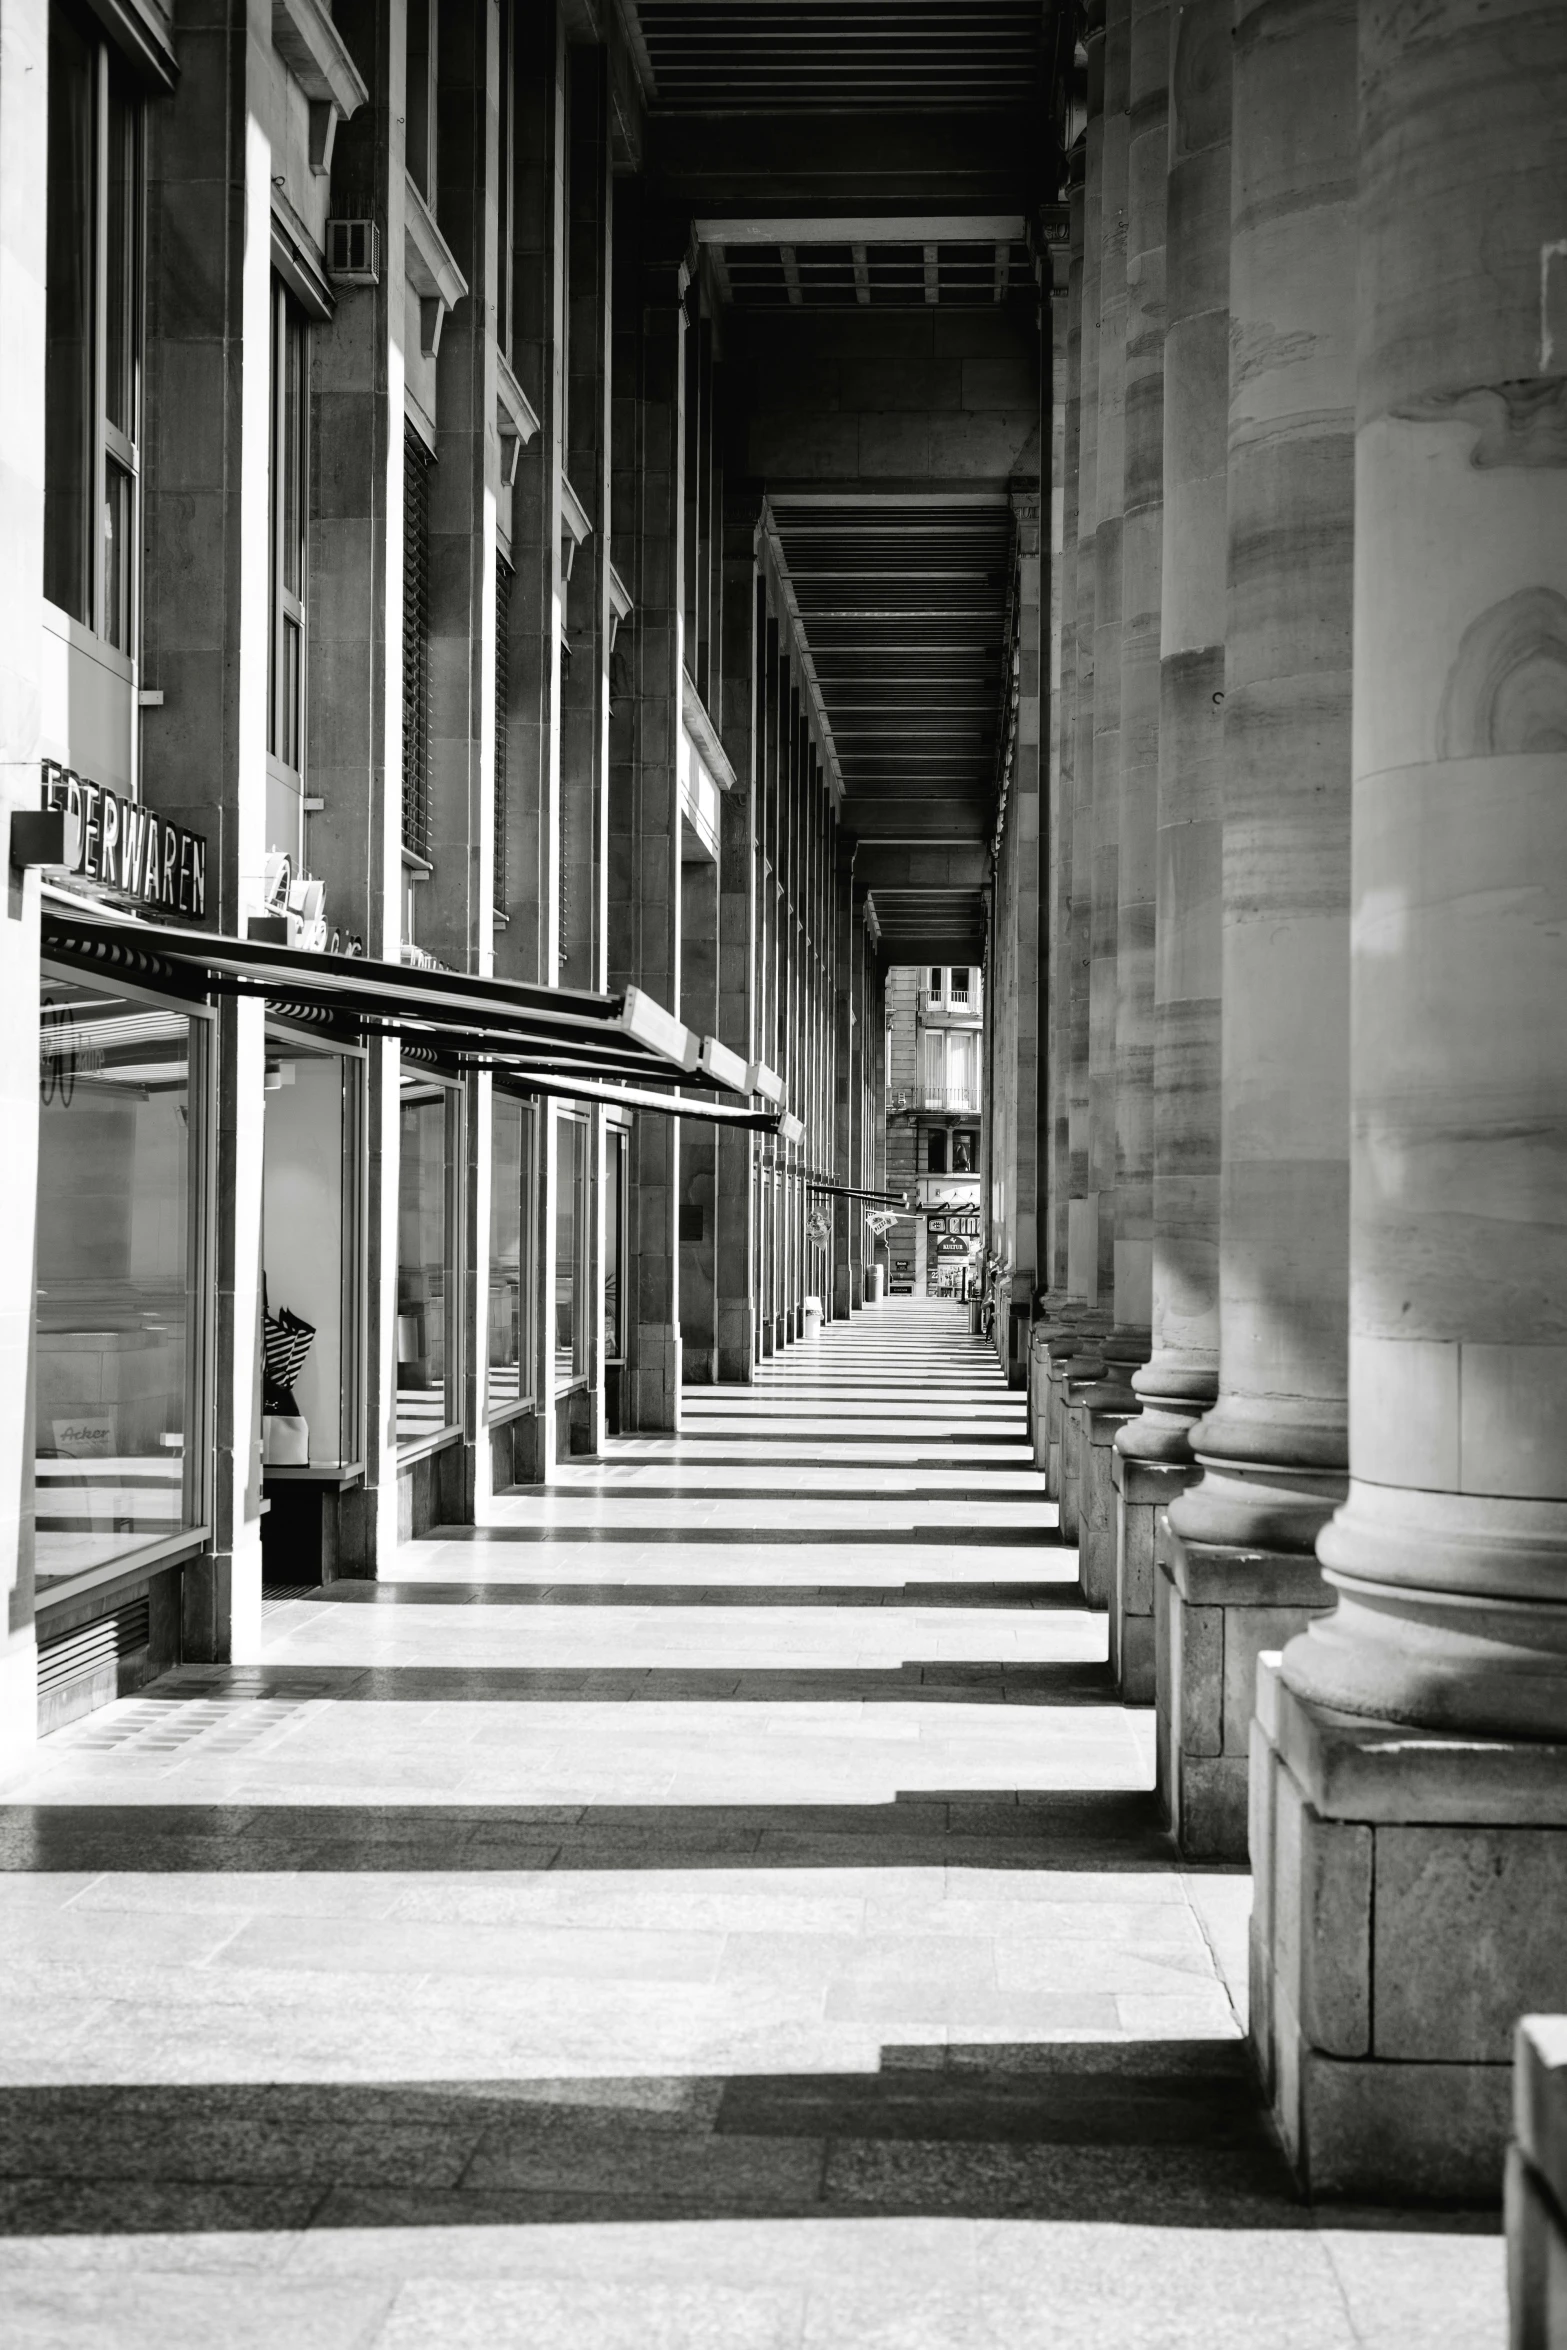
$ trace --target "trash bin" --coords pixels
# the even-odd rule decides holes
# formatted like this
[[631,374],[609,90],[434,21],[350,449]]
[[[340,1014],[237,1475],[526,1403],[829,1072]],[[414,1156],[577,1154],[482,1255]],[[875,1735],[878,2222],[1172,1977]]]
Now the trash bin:
[[819,1334],[823,1321],[823,1310],[820,1298],[809,1294],[803,1301],[803,1336],[810,1337]]
[[874,1263],[866,1268],[866,1304],[882,1303],[886,1294],[886,1267],[879,1263]]
[[981,1335],[982,1298],[975,1294],[968,1300],[968,1326],[970,1335]]

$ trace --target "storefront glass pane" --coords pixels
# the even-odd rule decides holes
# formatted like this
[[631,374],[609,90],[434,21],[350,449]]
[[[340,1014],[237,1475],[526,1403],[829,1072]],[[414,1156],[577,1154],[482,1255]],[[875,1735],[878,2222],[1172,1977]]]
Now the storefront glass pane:
[[345,1466],[361,1458],[359,1384],[361,1294],[357,1274],[361,1065],[356,1057],[324,1052],[271,1027],[267,1033],[263,1192],[263,1260],[266,1312],[288,1328],[299,1365],[289,1382],[264,1381],[263,1466]]
[[609,1361],[624,1361],[625,1347],[623,1264],[624,1256],[623,1216],[625,1192],[624,1177],[627,1136],[613,1128],[606,1134],[605,1179],[605,1347]]
[[530,1392],[530,1213],[533,1116],[531,1105],[497,1091],[493,1098],[488,1336],[489,1404],[493,1413],[513,1405]]
[[46,977],[42,1005],[38,1179],[38,1284],[35,1373],[37,1569],[40,1592],[169,1537],[195,1522],[197,1430],[193,1422],[201,1284],[193,1220],[202,1122],[201,1021],[182,1010]]
[[50,9],[48,79],[46,370],[45,404],[44,594],[74,618],[90,626],[92,459],[94,440],[94,119],[95,45],[58,3]]
[[556,1250],[555,1309],[555,1368],[557,1384],[567,1384],[586,1370],[584,1277],[585,1271],[585,1203],[588,1127],[585,1120],[563,1116],[557,1123]]
[[448,1089],[405,1081],[400,1108],[397,1421],[399,1445],[410,1446],[454,1423],[455,1413],[455,1364],[453,1360],[453,1226],[450,1171],[455,1143],[455,1101]]

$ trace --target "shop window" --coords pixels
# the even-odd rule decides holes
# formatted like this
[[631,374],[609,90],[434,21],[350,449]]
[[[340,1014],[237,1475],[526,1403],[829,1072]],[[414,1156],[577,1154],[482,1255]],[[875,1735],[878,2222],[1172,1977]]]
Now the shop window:
[[932,1129],[928,1135],[927,1171],[933,1174],[944,1174],[947,1170],[947,1136],[943,1130]]
[[47,178],[44,593],[48,600],[124,654],[133,650],[138,569],[138,458],[141,308],[141,112],[120,59],[88,20],[55,0],[50,12]]
[[298,1362],[281,1397],[274,1391],[264,1396],[263,1461],[269,1470],[352,1466],[363,1459],[361,1352],[363,1289],[360,1273],[363,1061],[357,1054],[328,1049],[270,1023],[266,1035],[265,1118],[263,1160],[263,1269],[268,1320],[289,1328]]
[[488,1392],[490,1412],[496,1416],[531,1396],[532,1387],[532,1179],[535,1112],[531,1104],[497,1090],[493,1096],[492,1127],[488,1334]]
[[403,657],[403,728],[402,833],[404,849],[423,862],[429,855],[429,700],[428,659],[430,624],[428,549],[428,476],[432,458],[411,427],[405,427],[402,653]]
[[419,1444],[457,1424],[457,1169],[461,1100],[455,1088],[405,1076],[400,1098],[397,1329],[397,1434],[400,1450]]
[[554,1340],[556,1385],[563,1386],[585,1376],[587,1367],[586,1260],[587,1212],[588,1124],[585,1118],[562,1114],[556,1119],[555,1275],[555,1309]]
[[302,311],[276,279],[272,291],[270,462],[270,532],[269,755],[297,785],[304,766],[308,504],[308,328]]
[[496,566],[495,701],[493,803],[493,908],[504,914],[508,905],[509,727],[509,652],[512,567],[498,554]]
[[57,1593],[92,1571],[175,1546],[200,1526],[204,1501],[202,1463],[205,1392],[204,1148],[208,1020],[185,1007],[95,987],[46,973],[42,992],[35,1361],[36,1555],[40,1596]]
[[612,1363],[623,1363],[626,1354],[625,1269],[628,1261],[625,1222],[628,1199],[626,1173],[628,1134],[622,1129],[612,1127],[606,1132],[605,1261],[604,1286],[606,1359]]

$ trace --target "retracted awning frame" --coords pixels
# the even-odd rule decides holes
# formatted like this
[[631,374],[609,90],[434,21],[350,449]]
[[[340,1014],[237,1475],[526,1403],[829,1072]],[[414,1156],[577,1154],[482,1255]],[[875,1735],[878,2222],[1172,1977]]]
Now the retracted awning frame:
[[882,1190],[862,1189],[827,1180],[810,1179],[805,1187],[811,1192],[819,1195],[860,1201],[867,1205],[897,1208],[904,1212],[911,1212],[911,1204],[907,1194]]
[[[42,930],[42,953],[81,971],[155,986],[190,997],[213,994],[264,999],[277,1016],[387,1036],[468,1066],[483,1066],[561,1095],[588,1082],[605,1085],[605,1099],[626,1099],[629,1106],[675,1110],[676,1100],[650,1090],[639,1105],[608,1089],[617,1081],[648,1087],[663,1085],[746,1099],[747,1067],[713,1039],[702,1039],[638,988],[602,995],[219,937],[80,912],[45,902]],[[760,1131],[774,1130],[777,1114],[754,1112]]]

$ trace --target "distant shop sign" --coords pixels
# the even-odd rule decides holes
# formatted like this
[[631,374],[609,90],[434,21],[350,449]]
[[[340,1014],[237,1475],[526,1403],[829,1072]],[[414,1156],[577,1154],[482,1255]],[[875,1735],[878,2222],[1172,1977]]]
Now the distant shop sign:
[[118,791],[100,785],[53,760],[42,761],[43,807],[66,815],[64,869],[123,901],[196,921],[206,919],[207,840]]

